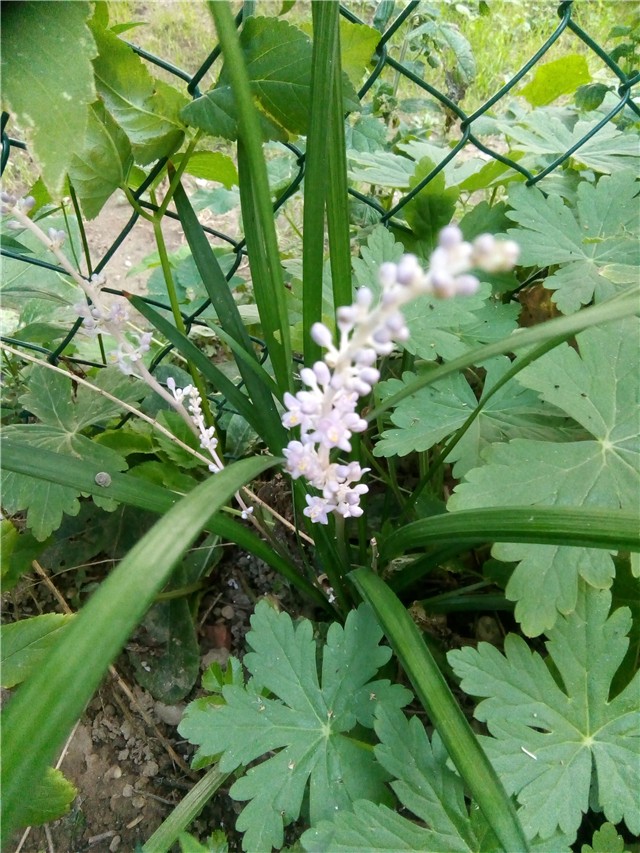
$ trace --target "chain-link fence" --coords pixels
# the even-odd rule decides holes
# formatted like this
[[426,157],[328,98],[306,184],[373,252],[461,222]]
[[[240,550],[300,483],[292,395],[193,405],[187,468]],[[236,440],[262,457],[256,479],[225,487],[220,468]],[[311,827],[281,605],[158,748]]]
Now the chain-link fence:
[[[557,7],[558,23],[553,32],[523,67],[479,108],[470,114],[466,113],[455,100],[416,74],[410,66],[393,58],[389,49],[393,39],[418,10],[419,0],[413,0],[389,23],[381,34],[374,58],[375,66],[357,94],[363,102],[372,97],[374,85],[386,68],[391,69],[444,109],[458,124],[460,137],[442,160],[406,194],[387,210],[373,197],[350,188],[350,195],[370,207],[378,221],[388,226],[404,224],[397,218],[403,207],[429,184],[466,148],[470,146],[521,175],[528,185],[536,184],[556,170],[626,108],[640,118],[640,110],[632,98],[632,91],[640,82],[640,72],[626,74],[615,60],[572,18],[573,4],[570,0]],[[608,110],[565,150],[535,173],[517,160],[487,145],[474,130],[480,120],[514,89],[516,85],[566,33],[572,33],[594,53],[618,81],[616,97],[608,101]],[[221,54],[217,46],[195,74],[191,76],[168,62],[132,44],[137,54],[185,83],[187,94],[193,98],[200,96],[199,83]],[[82,324],[79,317],[54,350],[6,336],[1,338],[9,344],[38,352],[54,365],[60,358],[87,365],[92,362],[64,355]],[[295,144],[285,143],[295,157],[297,172],[274,204],[274,213],[299,190],[304,174],[305,154]],[[112,244],[90,272],[95,275],[101,273],[131,233],[140,217],[135,211]],[[240,264],[245,250],[245,243],[208,226],[202,226],[207,234],[231,247],[236,259],[225,275],[230,281]],[[143,197],[166,165],[164,158],[156,163],[142,184],[131,193],[140,206],[153,211],[159,209]],[[3,173],[13,149],[26,149],[24,143],[10,137],[7,132],[10,116],[3,112],[0,126],[2,143],[1,166]],[[2,255],[28,264],[32,264],[65,275],[64,270],[56,265],[3,246]],[[203,322],[199,318],[209,305],[208,301],[198,305],[198,309],[183,316],[187,331]],[[339,11],[349,22],[364,23],[350,9],[343,6]],[[170,305],[145,296],[145,302],[170,311]],[[172,347],[168,346],[155,356],[153,368],[167,355]],[[80,209],[72,191],[72,202],[81,225]],[[123,291],[104,287],[105,292],[122,297]],[[167,211],[164,216],[178,219],[177,214]],[[242,23],[242,11],[235,22]]]

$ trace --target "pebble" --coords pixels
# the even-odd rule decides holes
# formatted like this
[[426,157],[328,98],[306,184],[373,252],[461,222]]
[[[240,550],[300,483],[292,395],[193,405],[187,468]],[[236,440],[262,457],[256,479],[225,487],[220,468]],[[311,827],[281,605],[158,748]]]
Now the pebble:
[[165,723],[172,726],[177,726],[181,721],[185,708],[184,703],[173,705],[167,705],[158,701],[155,704],[155,713],[160,720]]
[[145,805],[146,801],[143,796],[132,797],[132,804],[134,808],[138,809],[142,809]]
[[121,794],[123,798],[130,798],[133,796],[134,790],[133,786],[130,784],[124,784]]
[[121,836],[115,835],[112,839],[109,848],[109,853],[116,853],[120,846],[121,842]]
[[225,619],[229,621],[233,619],[235,615],[235,611],[232,605],[224,605],[220,611],[220,615]]

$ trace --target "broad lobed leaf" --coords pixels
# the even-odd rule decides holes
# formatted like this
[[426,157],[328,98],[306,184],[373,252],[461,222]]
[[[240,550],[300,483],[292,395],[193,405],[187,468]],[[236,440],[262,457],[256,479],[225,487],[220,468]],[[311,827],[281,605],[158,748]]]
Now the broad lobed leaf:
[[523,639],[513,634],[506,638],[504,655],[488,643],[449,653],[448,658],[465,691],[482,699],[475,711],[477,718],[486,723],[493,737],[484,739],[484,746],[509,791],[515,794],[522,806],[519,814],[526,832],[548,838],[558,829],[574,836],[593,796],[611,823],[625,822],[631,833],[640,833],[640,807],[635,793],[640,787],[640,711],[638,704],[640,673],[616,696],[610,696],[611,682],[627,651],[631,616],[628,607],[619,608],[609,615],[612,594],[581,582],[574,613],[559,618],[554,628],[547,632],[548,661],[529,648]]
[[[639,392],[633,367],[637,362],[640,321],[633,316],[615,325],[588,329],[577,336],[579,353],[564,343],[518,374],[519,383],[536,391],[542,399],[565,411],[592,436],[588,439],[564,443],[515,439],[507,444],[493,444],[485,455],[485,464],[468,472],[466,480],[457,487],[447,507],[456,510],[490,506],[529,505],[551,505],[607,507],[637,511],[640,491],[640,441],[637,417]],[[517,602],[516,615],[525,633],[532,637],[553,626],[558,612],[570,613],[576,605],[579,576],[600,590],[610,587],[615,570],[608,553],[552,545],[498,544],[492,554],[502,560],[519,562],[507,586],[507,597]]]
[[384,787],[385,773],[375,761],[371,747],[349,734],[357,723],[372,728],[374,709],[380,704],[401,708],[411,698],[407,689],[374,679],[378,669],[389,659],[390,649],[379,646],[382,633],[369,608],[363,605],[348,615],[344,628],[332,623],[327,636],[322,663],[322,677],[319,681],[316,660],[317,649],[311,623],[303,619],[295,626],[287,613],[278,613],[264,601],[257,606],[247,640],[253,650],[243,660],[253,677],[246,688],[231,684],[222,690],[226,705],[220,708],[199,704],[189,706],[179,729],[183,735],[200,747],[199,754],[220,755],[220,770],[228,771],[257,759],[273,749],[279,752],[251,769],[232,786],[231,795],[237,799],[250,801],[240,816],[237,827],[245,832],[244,850],[265,849],[282,846],[284,826],[298,817],[305,791],[309,785],[309,806],[312,823],[330,816],[336,810],[350,810],[354,801],[363,796],[378,802],[387,799]]

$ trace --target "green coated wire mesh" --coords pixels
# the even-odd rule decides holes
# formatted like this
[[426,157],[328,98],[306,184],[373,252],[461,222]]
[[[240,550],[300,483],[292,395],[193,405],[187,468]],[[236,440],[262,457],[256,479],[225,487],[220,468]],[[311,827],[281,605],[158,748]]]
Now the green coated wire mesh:
[[[607,128],[626,109],[640,118],[640,109],[632,98],[633,90],[640,82],[640,73],[633,71],[627,74],[613,57],[599,45],[575,19],[572,0],[562,3],[558,8],[548,7],[547,15],[558,14],[555,29],[534,54],[494,95],[473,112],[465,113],[450,90],[447,95],[417,74],[412,64],[394,59],[392,47],[416,13],[419,0],[412,0],[394,17],[395,3],[384,0],[377,7],[377,26],[382,31],[372,62],[373,69],[357,94],[363,103],[371,102],[382,74],[391,70],[395,76],[443,111],[458,138],[454,140],[445,156],[414,186],[392,205],[383,206],[375,197],[350,188],[351,196],[370,210],[371,217],[388,227],[407,228],[402,218],[402,209],[466,149],[470,148],[520,175],[528,185],[537,184],[557,170],[577,152]],[[490,111],[504,99],[530,70],[545,57],[553,46],[568,34],[573,34],[598,58],[617,85],[610,86],[606,112],[601,110],[594,121],[563,151],[549,151],[543,167],[535,171],[487,140],[479,130]],[[216,47],[192,76],[164,60],[132,44],[132,48],[144,59],[174,76],[192,99],[200,95],[199,82],[220,56],[220,50]],[[55,348],[48,349],[26,340],[3,336],[3,340],[16,347],[36,351],[53,364],[62,358],[69,362],[92,364],[67,353],[83,321],[79,317]],[[295,159],[295,172],[274,203],[275,213],[300,189],[304,174],[304,152],[294,144],[285,143]],[[245,242],[208,226],[203,226],[209,237],[230,247],[235,257],[225,276],[230,281],[240,265],[245,249]],[[101,273],[134,229],[140,214],[133,212],[128,222],[91,270],[93,274]],[[2,144],[0,165],[3,173],[13,149],[25,149],[24,143],[9,136],[7,132],[10,115],[3,113],[0,127]],[[55,264],[3,246],[3,256],[25,264],[34,264],[56,273],[65,273]],[[147,190],[167,162],[162,159],[152,167],[144,183],[131,192],[142,207],[158,210],[144,197]],[[202,323],[199,317],[209,304],[203,301],[195,310],[183,316],[187,330]],[[344,18],[355,23],[364,23],[349,7],[341,6],[340,11]],[[153,370],[167,355],[172,347],[166,346],[154,359]],[[157,307],[168,309],[169,305],[147,296],[146,301]],[[105,288],[111,295],[123,297],[123,291],[113,288]],[[237,17],[237,25],[242,22],[242,11]],[[164,216],[178,218],[168,210]]]

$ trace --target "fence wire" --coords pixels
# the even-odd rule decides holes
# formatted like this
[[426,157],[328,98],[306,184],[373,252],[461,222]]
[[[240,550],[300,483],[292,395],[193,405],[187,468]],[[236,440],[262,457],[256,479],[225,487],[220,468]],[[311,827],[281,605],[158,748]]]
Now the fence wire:
[[[378,221],[386,226],[407,227],[397,217],[405,205],[428,185],[469,145],[523,176],[527,185],[534,185],[556,170],[627,107],[640,118],[640,109],[632,98],[632,91],[640,82],[640,72],[625,74],[616,61],[573,19],[573,0],[566,0],[557,9],[558,23],[554,31],[534,55],[491,98],[469,115],[454,100],[390,55],[389,45],[404,23],[418,12],[419,0],[411,0],[382,32],[373,59],[373,69],[357,94],[363,103],[385,68],[390,68],[455,116],[459,123],[460,138],[447,155],[414,187],[387,211],[374,197],[350,188],[348,194],[371,208]],[[579,38],[606,66],[618,80],[617,100],[605,115],[568,149],[535,174],[515,160],[484,143],[474,131],[474,125],[493,107],[500,102],[567,32]],[[200,97],[199,82],[220,56],[220,47],[216,47],[193,75],[131,43],[132,50],[144,59],[168,72],[185,85],[187,94],[192,98]],[[55,349],[48,349],[30,342],[2,335],[1,339],[11,345],[40,353],[53,365],[60,360],[87,366],[104,366],[65,353],[82,325],[82,318],[78,318]],[[305,159],[304,152],[293,143],[284,143],[295,157],[296,173],[274,204],[274,215],[298,190],[303,180]],[[203,229],[208,235],[229,245],[236,257],[225,277],[229,282],[237,270],[245,253],[245,239],[238,239],[203,224]],[[131,233],[139,218],[135,210],[124,227],[88,275],[100,274]],[[1,143],[0,174],[4,172],[13,149],[26,149],[24,142],[10,137],[7,132],[10,115],[2,112],[0,123]],[[142,197],[166,165],[166,159],[161,159],[153,166],[144,183],[130,193],[142,207],[155,212],[159,208]],[[54,264],[2,246],[3,256],[65,275],[65,270]],[[190,313],[182,313],[186,329],[205,324],[198,319],[211,303],[207,300]],[[81,236],[85,240],[80,208],[71,187],[71,200],[79,223]],[[353,23],[365,23],[347,7],[341,5],[340,14]],[[167,345],[154,357],[153,370],[168,354],[173,347]],[[149,305],[169,311],[170,305],[147,296],[143,298]],[[125,298],[122,290],[105,287],[104,292]],[[236,18],[236,25],[242,24],[244,7]],[[166,210],[164,217],[178,219],[177,214]],[[263,351],[263,358],[268,357],[263,344],[256,341]]]

